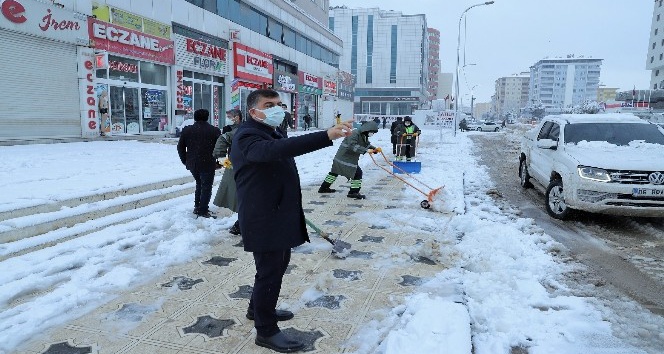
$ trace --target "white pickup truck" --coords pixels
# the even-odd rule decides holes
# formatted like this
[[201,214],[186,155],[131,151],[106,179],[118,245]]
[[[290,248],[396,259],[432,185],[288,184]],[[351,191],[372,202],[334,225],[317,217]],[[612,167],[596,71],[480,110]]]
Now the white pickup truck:
[[653,217],[664,217],[664,129],[630,114],[568,114],[547,116],[522,139],[519,161],[520,184],[524,188],[532,187],[535,182],[545,189],[545,206],[549,215],[558,219],[566,219],[573,210],[619,215]]

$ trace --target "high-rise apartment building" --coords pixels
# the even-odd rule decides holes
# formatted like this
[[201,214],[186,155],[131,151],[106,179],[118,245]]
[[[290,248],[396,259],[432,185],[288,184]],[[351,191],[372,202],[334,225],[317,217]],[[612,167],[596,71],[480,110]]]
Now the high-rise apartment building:
[[569,55],[565,58],[546,58],[539,61],[530,67],[530,76],[529,99],[530,103],[540,102],[550,111],[559,111],[565,108],[581,104],[586,100],[594,101],[597,97],[602,59],[586,58],[579,56]]
[[651,26],[650,36],[646,64],[646,69],[651,70],[650,89],[664,89],[664,1],[660,0],[655,0],[654,5],[653,16]]
[[428,100],[431,101],[435,100],[438,93],[440,66],[440,31],[433,28],[427,28],[427,34],[429,45],[428,65],[429,69],[428,82]]
[[495,98],[495,108],[498,115],[502,117],[509,113],[518,114],[520,110],[528,104],[529,96],[530,74],[531,73],[524,72],[510,76],[498,78],[495,82],[495,93],[493,97]]
[[355,101],[354,113],[360,113],[386,115],[403,115],[410,114],[416,109],[428,105],[428,79],[429,75],[428,54],[427,24],[425,15],[404,15],[400,12],[381,10],[377,8],[350,9],[345,7],[330,8],[329,28],[345,42],[339,64],[340,70],[351,72],[355,79]]

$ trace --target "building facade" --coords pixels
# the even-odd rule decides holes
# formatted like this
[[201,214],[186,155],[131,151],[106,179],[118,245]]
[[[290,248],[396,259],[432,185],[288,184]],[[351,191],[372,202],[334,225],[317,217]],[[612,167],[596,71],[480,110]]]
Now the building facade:
[[602,59],[586,58],[580,56],[575,58],[574,55],[569,55],[565,58],[546,58],[539,61],[530,67],[529,102],[534,103],[541,102],[549,112],[561,111],[566,108],[581,104],[585,101],[594,101],[597,97],[600,78]]
[[521,109],[528,105],[529,99],[529,93],[530,77],[529,73],[525,72],[524,73],[516,74],[511,76],[498,78],[495,82],[495,94],[492,96],[495,100],[495,109],[499,117],[503,117],[509,113],[518,115]]
[[425,15],[404,15],[400,12],[380,10],[376,8],[366,9],[350,9],[343,7],[335,7],[330,10],[329,27],[343,40],[344,45],[339,64],[340,69],[350,73],[355,79],[354,114],[406,115],[421,107],[428,106],[428,56],[427,24]]
[[652,19],[646,63],[646,69],[651,71],[650,88],[654,90],[664,89],[664,1],[655,0]]
[[453,73],[445,73],[441,72],[439,74],[437,99],[450,99],[454,95],[453,84],[454,77]]
[[[194,110],[204,108],[211,112],[210,123],[223,126],[224,111],[233,108],[245,108],[247,93],[258,88],[274,88],[295,113],[295,124],[301,126],[303,114],[310,114],[316,123],[327,126],[333,123],[333,111],[323,115],[323,78],[337,81],[342,42],[327,26],[328,0],[314,0],[296,5],[291,1],[269,0],[162,0],[158,2],[138,0],[73,0],[60,4],[31,0],[3,0],[0,14],[0,85],[15,88],[0,97],[0,106],[8,108],[0,112],[0,139],[71,137],[92,137],[109,134],[171,134],[183,120],[191,117]],[[328,83],[327,96],[335,95],[336,82]],[[18,105],[39,91],[39,100]],[[320,122],[319,118],[327,117],[328,122]],[[24,60],[32,57],[30,66]],[[34,70],[35,65],[45,70]]]
[[427,36],[429,44],[428,67],[429,67],[428,80],[428,100],[431,101],[437,99],[439,85],[440,65],[441,65],[440,58],[440,31],[433,28],[427,28]]

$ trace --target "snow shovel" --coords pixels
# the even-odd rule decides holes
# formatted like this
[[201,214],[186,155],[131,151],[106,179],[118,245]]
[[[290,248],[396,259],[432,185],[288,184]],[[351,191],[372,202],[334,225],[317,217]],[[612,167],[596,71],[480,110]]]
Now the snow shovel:
[[[311,221],[305,217],[305,223],[315,231],[320,237],[324,239],[328,242],[333,245],[332,254],[335,255],[340,256],[347,252],[351,249],[351,244],[347,242],[339,240],[332,240],[329,236],[329,234],[323,231]],[[339,258],[345,258],[344,256]]]

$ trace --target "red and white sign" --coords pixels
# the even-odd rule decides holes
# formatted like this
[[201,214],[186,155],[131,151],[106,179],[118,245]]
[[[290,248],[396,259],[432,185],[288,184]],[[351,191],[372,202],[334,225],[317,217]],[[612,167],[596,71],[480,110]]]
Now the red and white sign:
[[228,58],[227,49],[216,46],[197,40],[193,39],[177,34],[174,35],[176,49],[175,54],[176,60],[176,64],[184,67],[217,75],[228,75],[229,71],[228,66]]
[[306,72],[300,71],[299,74],[299,78],[302,85],[309,86],[317,88],[321,88],[322,78],[319,77]]
[[107,69],[109,66],[108,52],[104,52],[102,53],[96,53],[95,56],[95,68],[98,69]]
[[337,93],[337,89],[336,85],[337,85],[335,81],[325,80],[323,80],[323,93],[326,95],[336,95]]
[[238,43],[234,43],[235,59],[235,78],[244,79],[265,83],[272,83],[273,61],[271,55],[246,46]]
[[175,76],[176,84],[176,89],[175,100],[176,98],[175,106],[177,110],[185,110],[184,99],[185,91],[185,87],[183,79],[183,71],[181,68],[177,68]]
[[25,33],[58,41],[75,44],[87,45],[89,41],[87,30],[87,16],[85,15],[62,9],[53,5],[33,0],[0,0],[0,28],[4,28],[15,31]]
[[95,67],[94,63],[95,57],[93,49],[85,47],[78,47],[78,72],[80,101],[82,136],[87,137],[93,137],[99,135],[99,119],[97,115],[98,109],[98,105],[97,96],[95,92],[95,74],[94,76]]
[[151,61],[171,64],[175,64],[174,51],[174,45],[173,41],[168,40],[116,25],[101,21],[91,18],[88,22],[89,34],[95,48],[118,54]]

